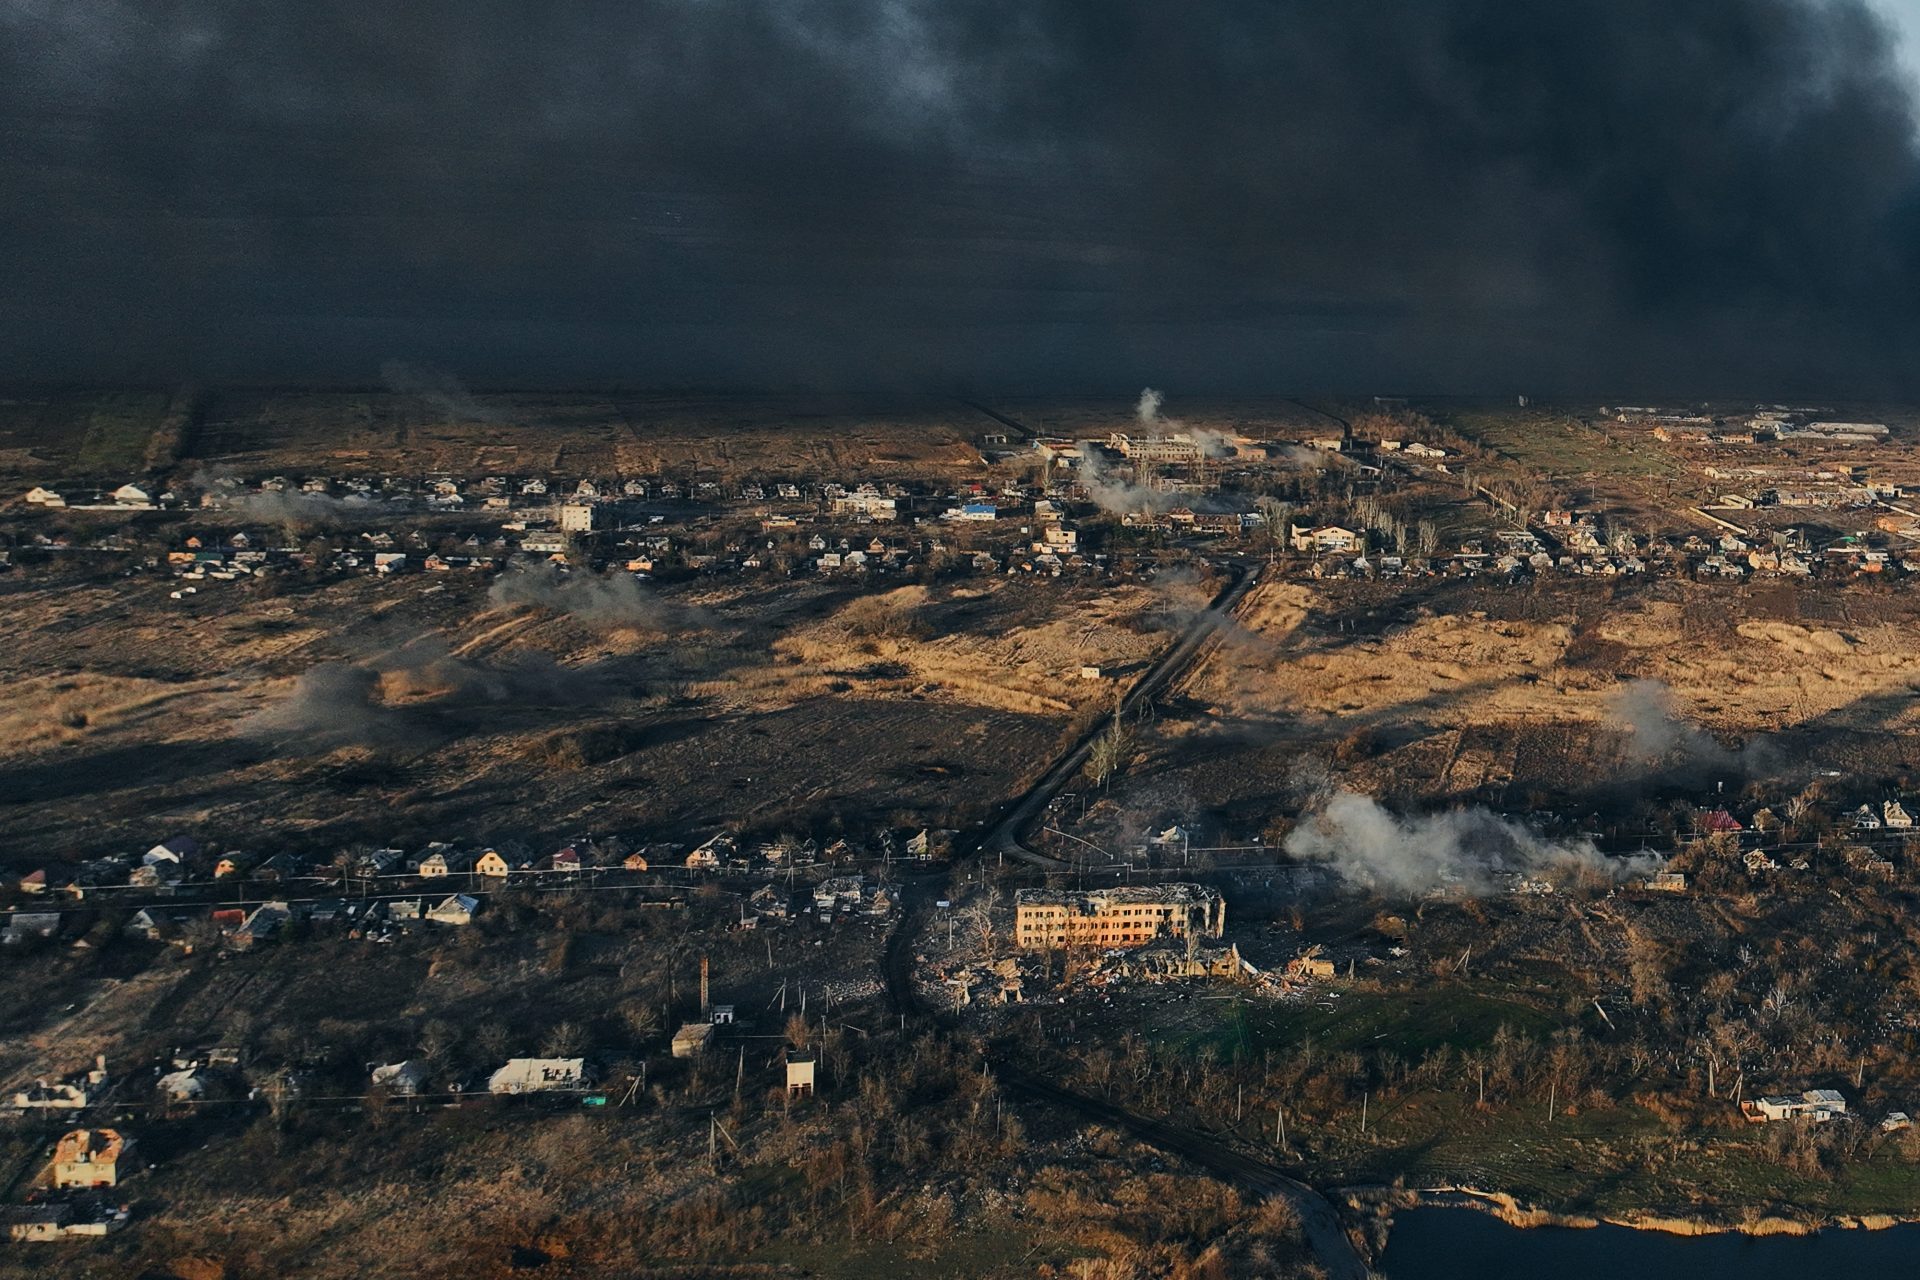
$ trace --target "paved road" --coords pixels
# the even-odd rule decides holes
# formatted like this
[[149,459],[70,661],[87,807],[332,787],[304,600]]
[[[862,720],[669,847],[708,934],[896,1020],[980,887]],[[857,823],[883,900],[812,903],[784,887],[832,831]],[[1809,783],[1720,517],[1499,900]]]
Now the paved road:
[[[980,846],[986,853],[999,854],[1048,869],[1068,869],[1071,863],[1029,850],[1020,841],[1053,800],[1081,774],[1097,738],[1109,728],[1105,719],[1094,724],[1025,794],[1013,802],[998,823],[986,832]],[[1161,654],[1126,694],[1120,708],[1124,715],[1153,699],[1186,669],[1207,641],[1231,623],[1231,612],[1258,581],[1259,570],[1234,565],[1232,580],[1206,609],[1195,616],[1177,642]]]

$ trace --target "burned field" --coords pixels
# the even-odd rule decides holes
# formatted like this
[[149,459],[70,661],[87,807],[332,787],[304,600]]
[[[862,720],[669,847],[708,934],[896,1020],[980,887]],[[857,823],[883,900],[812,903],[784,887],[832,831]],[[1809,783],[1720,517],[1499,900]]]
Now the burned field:
[[[1061,744],[1090,694],[1065,678],[1049,644],[1071,644],[1086,604],[1017,584],[880,598],[808,582],[784,591],[661,592],[659,618],[587,620],[548,608],[493,605],[482,582],[346,580],[307,590],[225,592],[221,599],[171,600],[163,585],[77,578],[11,590],[12,643],[1,661],[14,694],[6,713],[10,747],[0,759],[0,831],[14,855],[34,858],[151,841],[160,828],[206,830],[229,842],[284,841],[306,846],[461,836],[530,839],[566,829],[643,830],[665,840],[725,828],[842,832],[887,825],[963,826],[1020,786]],[[1155,637],[1117,627],[1092,652],[1149,652]],[[1004,656],[1024,647],[1028,668]]]

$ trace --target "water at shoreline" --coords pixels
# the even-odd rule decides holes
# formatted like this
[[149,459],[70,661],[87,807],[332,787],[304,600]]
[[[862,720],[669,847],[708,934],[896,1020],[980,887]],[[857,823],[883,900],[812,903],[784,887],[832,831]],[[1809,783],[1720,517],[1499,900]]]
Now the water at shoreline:
[[1518,1229],[1470,1209],[1428,1208],[1398,1213],[1378,1269],[1390,1280],[1620,1280],[1624,1274],[1635,1280],[1815,1280],[1825,1277],[1920,1274],[1920,1226],[1902,1226],[1881,1231],[1837,1230],[1804,1237],[1778,1236],[1754,1238],[1736,1234],[1684,1237],[1619,1227]]

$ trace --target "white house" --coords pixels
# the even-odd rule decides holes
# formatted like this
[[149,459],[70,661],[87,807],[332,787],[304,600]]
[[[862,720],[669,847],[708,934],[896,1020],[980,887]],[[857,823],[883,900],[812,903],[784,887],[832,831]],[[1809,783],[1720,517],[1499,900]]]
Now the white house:
[[372,1086],[400,1096],[412,1096],[424,1091],[430,1077],[430,1070],[425,1062],[415,1059],[400,1062],[373,1066],[370,1074]]
[[426,912],[426,918],[440,924],[459,926],[470,924],[480,905],[476,897],[464,894],[452,894]]
[[1816,1123],[1825,1123],[1847,1114],[1847,1102],[1836,1089],[1809,1089],[1798,1095],[1771,1095],[1755,1099],[1742,1106],[1749,1118],[1757,1122],[1773,1122],[1809,1118]]

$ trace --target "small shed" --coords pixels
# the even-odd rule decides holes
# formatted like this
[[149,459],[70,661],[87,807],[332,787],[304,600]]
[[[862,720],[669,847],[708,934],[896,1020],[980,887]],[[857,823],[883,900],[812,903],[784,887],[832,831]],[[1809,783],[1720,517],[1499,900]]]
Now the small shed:
[[685,1024],[675,1033],[672,1043],[672,1055],[676,1058],[693,1058],[705,1052],[710,1045],[714,1034],[714,1024],[710,1021]]
[[789,1049],[785,1057],[787,1094],[791,1097],[811,1096],[815,1090],[816,1055],[810,1049]]

